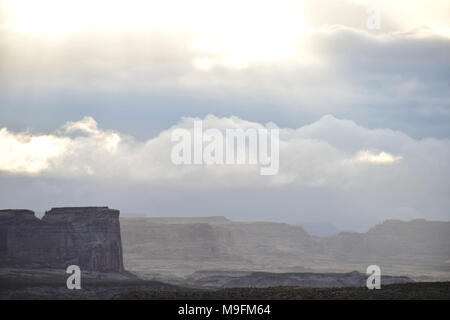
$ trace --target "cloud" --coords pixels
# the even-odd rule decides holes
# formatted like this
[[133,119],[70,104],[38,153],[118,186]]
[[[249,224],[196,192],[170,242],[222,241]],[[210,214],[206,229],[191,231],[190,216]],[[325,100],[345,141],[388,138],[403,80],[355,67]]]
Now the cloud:
[[[172,147],[171,132],[178,128],[192,130],[194,121],[201,119],[190,117],[182,118],[179,122],[151,139],[143,141],[113,130],[102,129],[93,118],[87,117],[75,122],[69,122],[53,133],[12,132],[5,128],[0,130],[0,191],[2,205],[23,207],[28,204],[45,209],[49,204],[68,205],[106,204],[118,207],[126,214],[132,212],[157,215],[192,215],[221,214],[238,219],[262,219],[292,222],[315,217],[340,224],[367,226],[382,219],[399,217],[447,219],[449,183],[447,177],[450,171],[450,141],[446,139],[414,139],[400,132],[387,129],[368,129],[353,122],[328,115],[311,124],[296,128],[280,128],[280,170],[276,176],[260,176],[258,165],[174,165],[170,158]],[[209,115],[202,119],[204,129],[216,128],[222,131],[235,128],[276,128],[274,123],[261,124],[236,117],[219,117]],[[283,207],[283,213],[275,214]]]
[[374,164],[390,164],[401,160],[403,158],[400,156],[395,156],[391,154],[385,152],[381,152],[377,154],[367,150],[363,150],[363,151],[358,152],[354,160],[356,162]]
[[[371,130],[360,126],[349,120],[340,120],[329,115],[312,124],[296,129],[280,128],[280,173],[273,177],[262,177],[258,175],[258,167],[254,165],[230,166],[213,165],[207,166],[175,166],[169,157],[174,144],[171,140],[171,132],[180,127],[193,133],[194,121],[199,118],[184,118],[177,124],[162,132],[154,138],[144,142],[114,131],[100,129],[96,121],[90,116],[76,122],[69,122],[54,134],[13,133],[4,128],[0,132],[0,144],[2,151],[0,158],[1,170],[9,172],[66,178],[85,174],[101,179],[117,178],[116,184],[123,179],[140,182],[185,184],[195,180],[199,186],[212,184],[256,187],[262,182],[268,185],[278,185],[295,184],[307,186],[359,187],[362,179],[369,179],[375,174],[382,177],[386,182],[403,170],[410,172],[418,168],[412,166],[419,156],[424,157],[427,143],[413,139],[402,133],[384,129]],[[264,124],[243,120],[237,117],[221,118],[211,115],[203,118],[203,131],[213,127],[224,133],[228,129],[259,129],[276,127],[274,123]],[[399,172],[388,170],[386,172],[359,167],[357,163],[392,165],[401,166]],[[431,140],[435,147],[444,150],[448,147],[448,140]],[[448,152],[440,155],[442,161],[448,156]],[[369,150],[382,150],[377,153]]]
[[[86,117],[77,122],[69,122],[62,127],[62,130],[54,134],[33,134],[29,132],[17,133],[10,132],[7,128],[0,129],[0,171],[21,174],[41,175],[45,173],[62,177],[85,173],[90,175],[95,174],[90,164],[97,161],[91,156],[98,156],[103,152],[114,155],[117,149],[117,146],[120,141],[119,135],[113,132],[99,130],[96,121],[90,117]],[[70,134],[77,131],[86,134],[73,137]]]
[[[448,110],[450,38],[433,29],[424,27],[407,31],[376,34],[343,26],[323,26],[296,33],[281,45],[266,39],[262,48],[251,48],[246,52],[240,52],[242,41],[249,46],[254,43],[250,38],[241,41],[202,34],[163,31],[110,33],[98,31],[87,33],[79,31],[60,39],[42,39],[12,31],[0,30],[0,98],[5,116],[0,122],[5,125],[6,117],[24,128],[27,119],[22,114],[29,114],[31,119],[39,119],[38,113],[45,112],[54,115],[54,109],[64,109],[82,115],[87,113],[106,118],[105,114],[111,115],[111,110],[118,110],[113,119],[118,127],[123,121],[123,114],[133,117],[129,110],[137,107],[148,110],[155,122],[174,121],[186,114],[204,116],[209,113],[227,116],[234,114],[256,121],[275,121],[285,126],[304,124],[327,114],[355,120],[367,127],[388,127],[405,132],[412,137],[444,137],[450,134],[450,114]],[[272,47],[281,54],[264,56],[264,46]],[[128,126],[131,133],[146,130],[142,125]],[[67,121],[67,112],[57,111],[64,115],[59,121]],[[171,113],[159,112],[170,107]],[[200,43],[204,46],[191,46]]]

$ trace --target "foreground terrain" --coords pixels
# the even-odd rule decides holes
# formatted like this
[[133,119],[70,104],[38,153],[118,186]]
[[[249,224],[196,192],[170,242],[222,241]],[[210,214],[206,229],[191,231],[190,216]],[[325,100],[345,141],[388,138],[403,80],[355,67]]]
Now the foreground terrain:
[[[66,285],[67,275],[64,270],[50,269],[0,269],[0,299],[109,299],[114,296],[121,297],[127,297],[127,292],[138,292],[137,297],[142,294],[151,296],[156,299],[177,298],[184,299],[185,296],[190,299],[203,298],[208,299],[223,296],[232,299],[240,299],[242,295],[251,297],[255,294],[262,299],[267,295],[274,298],[273,292],[281,297],[290,290],[278,288],[319,288],[359,287],[365,290],[367,276],[358,272],[342,273],[282,273],[211,271],[197,272],[187,277],[177,285],[157,281],[138,278],[130,273],[109,273],[83,272],[81,280],[81,290],[69,290]],[[381,280],[382,286],[397,283],[409,283],[411,279],[404,277],[383,276]],[[257,288],[264,289],[260,291],[252,291]],[[232,291],[223,290],[228,288]]]
[[[81,284],[82,290],[69,290],[66,286],[67,276],[63,270],[34,270],[15,272],[0,273],[0,299],[44,299],[73,300],[86,299],[90,300],[107,299],[144,299],[161,300],[184,299],[190,300],[205,299],[262,300],[341,299],[450,299],[450,282],[427,282],[415,283],[400,277],[384,278],[381,290],[368,290],[359,280],[360,274],[355,272],[344,274],[314,274],[315,281],[320,278],[326,279],[320,287],[315,287],[303,285],[292,285],[292,277],[306,281],[310,281],[312,274],[265,274],[257,273],[258,281],[263,275],[268,285],[275,285],[264,287],[250,287],[239,284],[243,287],[227,287],[233,283],[228,283],[219,289],[208,289],[204,287],[182,286],[173,285],[157,281],[145,280],[128,275],[89,273],[84,275]],[[273,277],[281,279],[277,282],[273,281]],[[392,281],[399,281],[399,283],[388,284]],[[248,280],[249,275],[243,277]]]
[[109,299],[115,295],[129,291],[136,290],[166,291],[175,290],[180,291],[184,288],[156,281],[138,279],[132,275],[108,273],[82,273],[81,290],[71,290],[67,289],[66,283],[68,275],[62,270],[40,269],[0,269],[0,300],[98,300]]
[[282,287],[256,288],[236,288],[224,289],[213,291],[134,291],[114,296],[113,299],[152,300],[165,300],[170,299],[191,300],[204,299],[219,300],[223,299],[230,300],[336,300],[351,300],[355,299],[372,300],[391,300],[395,299],[420,300],[428,299],[433,300],[450,300],[450,282],[435,282],[433,283],[416,283],[394,284],[384,286],[379,290],[369,290],[364,287],[324,288]]

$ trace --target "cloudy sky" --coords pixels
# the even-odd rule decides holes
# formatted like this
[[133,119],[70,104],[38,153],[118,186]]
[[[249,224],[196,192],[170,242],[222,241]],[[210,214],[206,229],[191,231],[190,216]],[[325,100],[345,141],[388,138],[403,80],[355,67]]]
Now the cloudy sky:
[[[357,0],[336,1],[314,0],[247,1],[175,0],[162,1],[118,0],[0,0],[0,208],[29,208],[39,212],[54,206],[79,205],[107,205],[121,210],[123,215],[173,216],[194,215],[224,215],[235,220],[268,220],[295,223],[305,221],[328,221],[343,229],[362,230],[387,218],[404,219],[419,218],[449,220],[450,130],[450,1],[388,0],[373,1]],[[175,166],[170,160],[172,129],[191,128],[195,119],[202,119],[208,128],[280,128],[280,172],[274,176],[260,176],[257,166]],[[379,29],[370,23],[379,17]]]

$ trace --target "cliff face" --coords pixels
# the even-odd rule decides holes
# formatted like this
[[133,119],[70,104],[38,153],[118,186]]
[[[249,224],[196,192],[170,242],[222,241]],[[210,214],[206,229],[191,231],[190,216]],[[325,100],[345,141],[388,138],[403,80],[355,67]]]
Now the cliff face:
[[15,258],[18,262],[22,261],[24,257],[28,260],[32,259],[33,252],[30,249],[33,245],[39,243],[38,239],[39,235],[38,232],[32,232],[39,230],[40,222],[35,216],[33,211],[27,210],[0,210],[0,256],[2,259],[9,258]]
[[262,222],[234,222],[222,217],[194,218],[121,218],[121,225],[126,269],[146,273],[150,272],[163,274],[172,272],[179,275],[186,274],[199,270],[276,270],[280,267],[293,266],[292,270],[299,270],[299,266],[309,262],[304,258],[319,253],[321,248],[302,228],[280,223]]
[[423,277],[444,280],[450,279],[450,222],[441,222],[420,220],[406,221],[387,221],[364,233],[343,232],[336,236],[328,237],[312,237],[302,228],[280,223],[258,222],[234,222],[223,218],[122,218],[121,222],[126,269],[144,274],[151,273],[185,275],[198,270],[247,270],[277,272],[302,272],[313,269],[338,271],[357,270],[364,272],[369,265],[376,264],[382,268],[383,274],[406,274],[415,277]]
[[418,263],[433,265],[437,265],[445,263],[450,259],[450,251],[449,247],[450,239],[450,222],[436,221],[428,221],[420,219],[410,221],[388,220],[372,228],[366,233],[342,232],[337,237],[326,238],[322,240],[326,247],[333,255],[337,259],[349,261],[361,260],[384,261],[396,262],[401,261],[411,264]]
[[13,259],[17,263],[29,263],[43,267],[64,268],[72,264],[80,266],[81,270],[90,270],[104,272],[124,272],[123,264],[119,217],[119,211],[103,207],[77,207],[73,208],[54,208],[47,212],[41,220],[35,217],[33,212],[28,210],[0,210],[0,257]]

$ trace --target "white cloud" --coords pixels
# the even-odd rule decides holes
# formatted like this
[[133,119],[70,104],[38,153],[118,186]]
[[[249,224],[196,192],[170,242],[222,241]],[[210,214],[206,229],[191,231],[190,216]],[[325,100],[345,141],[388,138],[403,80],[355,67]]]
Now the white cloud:
[[[261,105],[266,104],[263,120],[286,121],[290,127],[297,121],[310,121],[325,114],[354,119],[366,126],[398,129],[412,136],[447,136],[449,131],[448,82],[450,39],[433,29],[423,27],[405,32],[372,34],[364,30],[338,26],[322,26],[303,32],[295,32],[290,40],[281,40],[283,44],[263,37],[258,45],[251,39],[239,39],[184,32],[153,31],[113,33],[76,31],[61,39],[43,39],[0,28],[0,85],[4,90],[0,96],[13,102],[2,105],[4,112],[20,119],[19,110],[25,108],[26,112],[35,113],[47,107],[44,101],[49,98],[68,109],[79,109],[86,105],[97,115],[104,106],[116,103],[111,95],[128,100],[117,104],[123,106],[123,112],[128,112],[127,106],[139,104],[156,113],[156,117],[167,119],[166,112],[159,112],[171,98],[176,97],[180,100],[193,99],[195,103],[171,102],[171,122],[186,114],[205,114],[205,108],[211,113],[225,115],[236,114],[261,120]],[[92,96],[101,97],[101,104],[91,103]],[[73,95],[77,98],[60,101]],[[41,108],[29,107],[36,104]],[[162,96],[166,101],[158,101]]]
[[[115,206],[126,212],[148,213],[151,209],[154,215],[191,215],[222,214],[237,219],[264,219],[295,222],[299,219],[312,219],[307,215],[314,214],[323,220],[352,225],[367,226],[387,218],[398,217],[405,212],[398,208],[408,208],[408,214],[415,217],[447,219],[450,164],[450,139],[414,139],[402,133],[386,129],[367,129],[349,120],[341,120],[329,115],[311,124],[296,129],[280,128],[280,170],[276,176],[260,176],[258,165],[174,165],[171,161],[171,131],[177,128],[192,130],[195,117],[182,118],[177,124],[146,141],[141,141],[115,131],[101,129],[93,118],[87,117],[79,121],[68,123],[52,134],[41,134],[28,132],[14,133],[5,128],[0,130],[0,174],[2,178],[0,199],[4,205],[12,207],[37,206],[47,208],[49,204],[68,205],[90,205],[94,204]],[[220,130],[239,128],[273,128],[275,123],[263,124],[244,120],[237,117],[218,117],[210,115],[203,119],[204,130],[215,127]]]
[[54,160],[60,157],[67,151],[67,147],[69,140],[66,138],[62,138],[51,135],[33,135],[26,133],[20,133],[16,134],[9,131],[3,127],[0,131],[0,171],[4,171],[14,173],[20,173],[37,174],[50,168]]
[[[1,170],[14,173],[47,175],[63,178],[89,175],[101,180],[114,180],[119,184],[124,180],[134,182],[188,184],[195,181],[198,186],[219,185],[232,185],[238,187],[251,186],[256,187],[262,184],[276,186],[287,185],[347,187],[357,188],[372,181],[379,183],[386,183],[400,177],[405,184],[409,178],[409,174],[416,176],[428,173],[428,165],[439,163],[443,164],[448,160],[450,148],[448,140],[417,141],[401,133],[385,129],[372,130],[361,127],[350,121],[337,119],[331,116],[325,116],[313,124],[296,129],[280,128],[280,173],[273,177],[261,177],[258,173],[258,167],[254,165],[228,166],[223,165],[199,166],[175,166],[170,159],[171,149],[174,143],[170,141],[171,131],[179,127],[192,131],[194,118],[184,118],[176,125],[162,132],[155,138],[142,142],[113,131],[100,129],[93,118],[87,117],[77,122],[70,122],[63,126],[61,130],[54,134],[12,133],[5,128],[0,131],[0,146],[2,151],[0,157]],[[210,115],[203,119],[204,129],[216,128],[224,132],[228,129],[269,128],[275,124],[265,125],[240,119],[236,117],[220,118]],[[357,165],[362,163],[370,164],[397,165],[391,169],[373,169]],[[440,170],[448,170],[448,165],[444,165]],[[433,170],[433,174],[441,175],[440,171]],[[384,150],[376,152],[368,150]],[[431,155],[436,154],[437,160]]]
[[359,151],[353,161],[361,163],[376,164],[391,164],[399,161],[403,158],[400,156],[395,156],[386,152],[379,152],[378,154],[370,151],[368,150],[361,150],[363,151]]
[[[1,128],[0,133],[0,171],[21,174],[43,175],[48,174],[54,176],[63,177],[67,176],[72,177],[79,174],[94,175],[93,167],[100,167],[102,153],[112,156],[116,153],[120,138],[119,134],[109,131],[98,130],[97,122],[92,117],[86,117],[77,122],[69,122],[63,126],[61,131],[54,134],[33,134],[29,132],[17,133],[10,132],[7,128]],[[75,131],[79,131],[87,135],[71,136]]]

